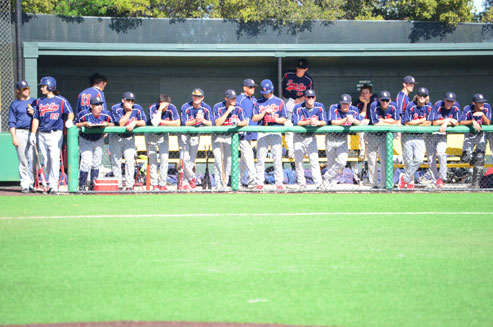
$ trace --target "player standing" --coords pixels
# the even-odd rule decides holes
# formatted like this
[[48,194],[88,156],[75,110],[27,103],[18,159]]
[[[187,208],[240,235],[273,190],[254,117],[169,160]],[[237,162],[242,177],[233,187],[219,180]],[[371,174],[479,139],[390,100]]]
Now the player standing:
[[109,144],[110,148],[112,163],[112,169],[114,177],[118,179],[120,189],[123,185],[121,167],[122,156],[125,158],[125,186],[124,190],[133,190],[135,179],[135,159],[136,151],[134,134],[132,132],[135,127],[146,125],[146,117],[143,109],[140,105],[135,103],[135,96],[133,92],[124,92],[121,102],[112,106],[112,114],[114,122],[117,126],[126,126],[127,132],[118,134],[114,133],[110,134],[110,140]]
[[[328,169],[324,175],[324,178],[326,182],[326,188],[330,188],[336,185],[338,172],[346,166],[348,155],[348,137],[346,133],[328,133],[326,136],[326,143],[327,165]],[[327,120],[330,125],[338,126],[367,125],[369,121],[360,114],[358,108],[352,105],[352,97],[348,94],[341,94],[339,103],[331,105],[329,109]]]
[[[274,173],[276,188],[278,190],[284,190],[283,182],[282,159],[282,138],[280,133],[275,133],[270,132],[266,133],[258,133],[257,148],[257,170],[256,174],[257,184],[257,190],[263,190],[265,177],[264,172],[265,160],[267,156],[268,148],[270,145],[274,163]],[[265,78],[260,85],[260,93],[264,96],[256,104],[254,110],[254,115],[252,120],[264,126],[282,126],[285,124],[287,117],[284,101],[273,94],[274,88],[273,82]]]
[[[315,186],[316,189],[320,187],[322,183],[322,179],[321,175],[316,137],[314,133],[295,133],[294,138],[295,163],[297,179],[300,190],[304,191],[306,188],[306,182],[304,174],[303,161],[306,154],[308,156]],[[327,123],[327,118],[325,114],[325,108],[323,104],[319,102],[316,102],[316,94],[313,89],[305,90],[305,101],[296,105],[293,114],[293,125],[298,126],[325,126]]]
[[[214,134],[212,138],[212,144],[215,161],[215,175],[216,191],[224,191],[227,187],[229,177],[231,174],[231,135],[227,134]],[[225,90],[224,101],[215,104],[213,111],[214,120],[216,126],[245,126],[249,123],[245,116],[243,110],[237,103],[237,95],[235,91],[231,89]]]
[[[402,137],[403,153],[403,158],[405,166],[405,174],[401,174],[399,177],[398,188],[402,189],[406,188],[410,189],[414,189],[414,177],[415,173],[419,168],[423,162],[425,154],[425,142],[422,134],[418,133],[403,133]],[[420,87],[412,102],[410,102],[404,112],[402,122],[407,126],[431,126],[430,116],[432,112],[432,106],[428,103],[429,95],[428,89],[424,87]]]
[[[56,87],[56,80],[50,76],[41,77],[40,84],[40,89],[43,95],[34,102],[34,107],[35,111],[32,126],[32,133],[35,134],[39,130],[38,136],[40,149],[44,157],[46,170],[48,174],[49,194],[57,194],[60,170],[60,156],[63,138],[64,119],[67,119],[67,127],[73,126],[74,113],[67,99],[60,95]],[[36,137],[32,134],[30,140],[34,146],[36,141]]]
[[[254,160],[254,154],[252,146],[252,141],[257,139],[257,132],[248,132],[239,134],[239,146],[241,154],[239,168],[240,166],[240,177],[247,169],[248,179],[245,185],[249,188],[252,188],[256,186],[255,179],[256,170]],[[243,113],[248,122],[248,126],[255,126],[258,124],[252,120],[254,107],[257,100],[254,96],[256,85],[253,79],[245,79],[243,82],[243,92],[237,98],[237,104],[243,109]]]
[[[83,133],[81,132],[79,136],[80,167],[79,174],[79,190],[81,191],[86,190],[87,179],[90,173],[90,184],[89,189],[92,190],[94,185],[94,180],[98,177],[99,173],[104,145],[104,134],[95,134]],[[103,110],[103,100],[97,96],[90,99],[91,110],[84,110],[79,113],[76,120],[76,127],[97,128],[109,126],[114,126],[113,119],[110,112]]]
[[34,112],[33,106],[35,99],[30,96],[30,88],[26,81],[21,80],[16,83],[15,100],[10,104],[8,118],[9,129],[12,137],[12,142],[16,149],[19,163],[18,167],[21,187],[21,192],[24,193],[34,192],[33,184],[34,184],[35,169],[34,148],[29,138],[35,135],[30,133]]
[[397,94],[396,99],[396,104],[398,112],[398,116],[400,120],[402,116],[410,101],[409,96],[410,93],[413,92],[416,82],[414,77],[408,75],[403,78],[402,87],[401,91]]
[[77,101],[76,110],[75,114],[77,115],[80,111],[85,110],[91,111],[90,100],[93,97],[98,97],[102,100],[103,104],[102,110],[107,111],[107,107],[104,95],[104,90],[107,85],[107,78],[103,76],[96,73],[90,77],[90,85],[93,85],[79,93]]
[[[365,84],[360,88],[360,95],[358,99],[354,105],[358,108],[360,115],[365,118],[369,118],[367,114],[369,110],[372,102],[378,101],[378,97],[372,94],[373,89],[371,85]],[[365,132],[356,133],[359,137],[359,146],[360,148],[359,159],[364,161],[366,149]]]
[[[182,124],[186,126],[193,126],[197,127],[204,126],[211,126],[213,117],[211,107],[204,102],[204,90],[197,88],[192,91],[192,100],[182,105],[181,110],[182,120]],[[184,134],[186,135],[181,135],[181,141],[183,149],[184,173],[184,177],[183,190],[193,189],[196,187],[195,182],[195,174],[193,170],[200,140],[200,135]]]
[[[380,188],[385,188],[386,182],[386,160],[392,160],[392,157],[387,158],[386,143],[386,137],[385,133],[378,133],[368,132],[366,136],[368,141],[368,162],[370,182],[371,182],[374,188],[379,188],[377,164],[377,153],[381,162],[380,169],[381,173],[380,176]],[[379,101],[371,104],[369,115],[369,124],[374,126],[391,125],[399,125],[400,121],[396,104],[390,101],[391,96],[389,91],[381,91],[379,94]]]
[[[286,126],[292,126],[292,119],[294,106],[304,101],[304,92],[308,89],[313,89],[313,82],[311,77],[307,73],[309,67],[307,59],[299,59],[296,67],[296,71],[292,71],[286,72],[283,76],[281,84],[282,86],[282,95],[285,102],[288,118],[286,121]],[[293,132],[286,132],[285,137],[288,157],[294,158],[293,136]]]
[[462,160],[469,163],[473,167],[472,182],[472,188],[479,188],[480,180],[483,174],[487,139],[486,135],[482,130],[482,125],[490,125],[492,117],[492,113],[490,105],[486,103],[487,101],[483,95],[484,94],[476,93],[472,99],[472,104],[466,106],[463,110],[460,125],[470,126],[472,125],[476,133],[467,133],[464,138],[463,153]]
[[[446,92],[444,99],[436,102],[433,109],[430,119],[433,126],[440,126],[439,132],[425,135],[425,138],[427,157],[430,169],[432,172],[438,188],[443,188],[447,175],[447,158],[446,151],[447,141],[446,128],[449,126],[455,126],[459,125],[460,117],[460,110],[459,104],[456,100],[456,94],[453,92]],[[438,170],[436,164],[437,156],[441,168]]]

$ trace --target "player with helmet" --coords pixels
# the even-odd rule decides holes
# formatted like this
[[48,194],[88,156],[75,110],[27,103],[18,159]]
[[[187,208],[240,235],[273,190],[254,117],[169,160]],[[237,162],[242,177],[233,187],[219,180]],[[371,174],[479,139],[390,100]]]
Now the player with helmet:
[[10,104],[8,118],[9,129],[12,137],[12,144],[16,147],[19,165],[18,165],[21,188],[22,193],[34,192],[33,183],[34,185],[35,163],[34,148],[30,141],[31,134],[30,131],[34,113],[33,102],[36,100],[30,96],[30,89],[27,81],[21,80],[16,83],[15,100]]
[[463,109],[460,125],[471,126],[475,129],[475,133],[467,133],[464,139],[462,160],[469,163],[473,167],[472,182],[472,188],[479,188],[480,180],[483,174],[487,139],[486,135],[482,130],[482,125],[491,125],[492,113],[491,108],[483,94],[477,93],[472,97],[472,104],[468,105]]
[[63,137],[64,120],[66,120],[66,126],[69,127],[73,126],[74,113],[67,99],[60,95],[57,89],[57,84],[55,78],[48,76],[43,76],[40,81],[40,89],[43,95],[34,102],[34,116],[31,129],[32,133],[30,140],[34,145],[36,141],[35,134],[39,131],[38,135],[40,148],[45,162],[46,171],[48,174],[49,194],[57,194],[59,181],[61,152]]
[[[201,88],[195,88],[192,93],[192,100],[182,105],[181,109],[182,121],[181,119],[182,125],[198,127],[205,126],[211,126],[213,118],[212,110],[208,104],[204,102],[205,93]],[[196,187],[195,180],[194,166],[199,147],[200,135],[192,134],[185,134],[181,136],[181,142],[183,150],[184,171],[183,178],[183,190],[193,189]]]
[[103,76],[96,73],[90,77],[90,85],[93,85],[79,93],[77,101],[76,110],[75,114],[78,115],[82,110],[86,110],[91,111],[92,107],[90,101],[92,97],[98,97],[102,100],[103,104],[102,110],[107,111],[107,107],[104,95],[104,90],[108,82],[107,78]]
[[[152,189],[153,190],[167,191],[168,164],[169,154],[169,133],[147,133],[146,136],[147,149],[149,158],[150,170],[150,177]],[[177,109],[175,105],[171,103],[171,99],[169,95],[165,94],[161,94],[158,99],[158,101],[149,107],[150,123],[153,126],[180,126],[180,117]],[[160,173],[158,179],[158,166],[156,149],[159,149],[160,166],[159,169]]]
[[[304,174],[303,161],[306,154],[308,156],[312,173],[315,188],[319,188],[322,183],[316,137],[313,133],[295,133],[294,138],[294,150],[297,181],[301,191],[306,190],[306,182]],[[293,115],[293,125],[298,126],[325,126],[327,122],[324,105],[320,102],[316,102],[316,95],[315,90],[309,89],[305,91],[304,102],[295,105]]]
[[[283,182],[282,159],[282,138],[280,133],[275,133],[270,132],[266,133],[258,133],[257,148],[257,170],[256,174],[257,184],[257,190],[263,190],[265,177],[264,172],[265,160],[267,156],[268,148],[270,145],[274,163],[274,173],[276,189],[281,191],[284,190]],[[287,118],[287,114],[284,101],[273,94],[274,90],[274,86],[271,80],[265,79],[260,84],[260,93],[264,96],[256,103],[252,120],[264,126],[283,126]]]
[[124,190],[128,191],[133,190],[135,179],[135,159],[136,151],[134,134],[132,132],[135,127],[146,126],[146,115],[141,105],[135,103],[135,95],[132,91],[123,93],[121,102],[112,106],[112,114],[115,125],[125,127],[127,132],[118,134],[114,133],[110,134],[110,138],[109,143],[112,162],[112,169],[114,177],[118,180],[120,190],[123,186],[121,162],[123,156],[125,159],[125,185]]
[[[386,133],[378,133],[368,132],[366,135],[368,142],[368,158],[369,178],[373,188],[385,188],[386,182],[386,159],[392,160],[392,158],[387,158],[386,143]],[[374,126],[391,125],[399,125],[400,121],[396,104],[391,101],[391,96],[389,91],[380,91],[378,101],[371,104],[369,112],[369,124]],[[380,159],[380,185],[378,181],[377,154]]]
[[[422,134],[418,133],[402,133],[402,139],[403,159],[405,167],[405,173],[399,175],[398,189],[407,189],[414,189],[414,177],[415,173],[419,168],[423,162],[425,154],[425,142]],[[402,119],[403,124],[407,126],[430,126],[431,122],[430,118],[432,111],[432,106],[428,101],[429,97],[429,93],[428,89],[424,87],[420,87],[412,102],[409,103],[403,114]]]
[[[224,191],[227,187],[229,177],[231,174],[231,135],[214,134],[212,137],[212,144],[215,161],[215,182],[217,191]],[[248,121],[245,116],[242,108],[237,103],[237,93],[232,89],[225,90],[224,101],[215,104],[213,111],[214,122],[216,126],[244,126],[248,125]]]
[[[434,106],[430,119],[433,126],[440,126],[439,132],[425,135],[425,140],[428,163],[431,171],[436,182],[436,187],[441,188],[443,187],[447,176],[447,157],[446,153],[447,141],[446,128],[449,126],[455,126],[459,125],[460,119],[460,108],[459,104],[456,100],[456,94],[453,92],[446,92],[443,100],[437,101]],[[437,157],[440,165],[439,172],[436,163]]]
[[[87,189],[87,180],[90,174],[90,184],[89,189],[92,190],[94,186],[94,181],[98,176],[101,163],[104,145],[104,134],[95,134],[83,133],[81,132],[79,136],[80,167],[79,172],[79,190],[83,191]],[[76,123],[76,127],[84,127],[89,129],[110,126],[114,126],[113,119],[111,113],[103,109],[103,99],[97,96],[90,98],[91,110],[81,110],[77,116]]]
[[[331,188],[337,184],[337,178],[339,171],[345,167],[348,157],[348,137],[346,133],[327,133],[326,138],[327,170],[323,177],[325,181],[325,188]],[[348,94],[341,94],[339,104],[334,104],[329,108],[327,120],[329,124],[336,126],[343,126],[364,125],[368,125],[368,120],[363,117],[359,112],[358,108],[352,105],[352,97]]]

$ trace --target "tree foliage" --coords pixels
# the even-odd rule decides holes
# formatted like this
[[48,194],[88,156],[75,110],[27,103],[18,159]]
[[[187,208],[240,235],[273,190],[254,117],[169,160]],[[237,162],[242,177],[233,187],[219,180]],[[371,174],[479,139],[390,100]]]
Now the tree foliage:
[[[472,0],[21,0],[24,12],[54,14],[65,16],[99,16],[130,17],[183,18],[219,18],[236,20],[242,22],[257,22],[270,19],[281,23],[290,22],[300,23],[306,20],[321,20],[328,21],[340,19],[371,20],[401,20],[434,21],[455,25],[460,22],[474,21]],[[483,20],[493,16],[492,9],[493,0],[484,0],[490,4],[487,12],[483,13]]]

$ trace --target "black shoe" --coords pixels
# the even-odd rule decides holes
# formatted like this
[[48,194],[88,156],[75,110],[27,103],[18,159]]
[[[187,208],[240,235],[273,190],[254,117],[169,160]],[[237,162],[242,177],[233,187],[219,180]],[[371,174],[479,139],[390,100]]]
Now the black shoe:
[[33,187],[31,185],[29,188],[29,193],[35,193],[35,191]]
[[50,188],[49,188],[47,192],[49,194],[54,195],[58,195],[58,191],[54,190],[56,189]]
[[29,188],[22,188],[21,191],[23,193],[29,193],[30,192]]

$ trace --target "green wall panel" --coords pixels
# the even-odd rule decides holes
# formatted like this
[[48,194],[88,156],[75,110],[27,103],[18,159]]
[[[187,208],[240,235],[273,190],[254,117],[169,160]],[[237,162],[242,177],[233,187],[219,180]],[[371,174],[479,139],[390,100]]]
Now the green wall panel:
[[8,182],[19,181],[18,168],[18,162],[16,150],[12,143],[12,138],[10,133],[0,133],[0,151],[2,159],[0,165],[0,182]]

